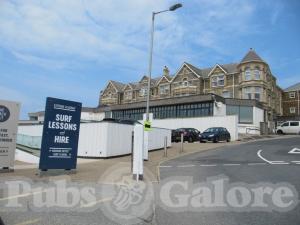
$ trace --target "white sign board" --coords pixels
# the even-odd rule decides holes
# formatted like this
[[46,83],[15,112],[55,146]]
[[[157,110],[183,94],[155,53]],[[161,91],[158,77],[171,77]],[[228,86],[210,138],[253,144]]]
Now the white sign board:
[[16,146],[17,131],[19,118],[20,107],[20,103],[8,101],[0,100],[0,169],[3,168],[9,168],[14,166],[14,162]]

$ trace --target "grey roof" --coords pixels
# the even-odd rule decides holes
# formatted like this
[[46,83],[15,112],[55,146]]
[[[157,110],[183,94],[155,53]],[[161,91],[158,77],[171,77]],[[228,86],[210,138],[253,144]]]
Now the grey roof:
[[287,92],[300,90],[300,82],[298,83],[297,83],[285,89],[284,91]]
[[[191,69],[199,75],[205,78],[207,78],[209,73],[211,72],[214,67],[205,68],[201,69],[196,67],[189,63],[184,62],[191,68]],[[217,64],[220,66],[228,73],[235,73],[239,71],[237,69],[238,63],[231,63],[229,64]]]
[[247,53],[241,61],[241,63],[245,62],[254,61],[259,61],[264,62],[264,59],[263,61],[259,55],[258,57],[258,55],[251,47],[248,53]]
[[196,74],[197,72],[197,75],[201,76],[202,74],[202,70],[196,67],[189,63],[185,62],[184,62],[187,66],[191,68]]
[[125,87],[126,84],[116,81],[111,80],[110,82],[116,87],[117,91],[122,92],[124,87]]

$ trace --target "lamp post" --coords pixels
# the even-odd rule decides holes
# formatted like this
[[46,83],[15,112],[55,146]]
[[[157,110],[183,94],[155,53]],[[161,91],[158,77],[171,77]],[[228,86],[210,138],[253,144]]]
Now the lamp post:
[[151,82],[152,64],[153,47],[154,33],[154,25],[155,15],[165,12],[170,11],[174,11],[179,8],[182,7],[182,4],[174,4],[176,5],[172,5],[169,9],[157,12],[152,12],[152,21],[151,30],[150,47],[149,63],[148,78],[147,98],[146,113],[146,121],[149,121],[149,110],[150,94]]

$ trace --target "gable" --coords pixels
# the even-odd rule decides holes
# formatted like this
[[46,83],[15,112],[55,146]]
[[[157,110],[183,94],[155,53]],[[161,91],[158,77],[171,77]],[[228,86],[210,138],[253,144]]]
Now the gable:
[[170,81],[164,76],[158,81],[157,85],[168,83],[170,83]]
[[147,76],[143,76],[143,77],[140,81],[140,83],[147,83],[148,81],[148,77]]
[[187,78],[188,80],[197,79],[200,77],[192,71],[189,67],[184,64],[183,65],[179,70],[174,77],[171,82],[178,82],[182,81],[183,78]]
[[128,91],[132,90],[132,87],[128,84],[124,87],[123,91]]
[[103,95],[105,95],[109,93],[109,92],[114,93],[118,92],[117,91],[115,87],[114,88],[114,84],[113,86],[111,82],[109,82],[105,89],[104,88]]
[[218,74],[222,73],[223,74],[227,74],[227,70],[226,72],[220,65],[216,64],[213,69],[209,72],[208,76],[215,75],[213,74]]

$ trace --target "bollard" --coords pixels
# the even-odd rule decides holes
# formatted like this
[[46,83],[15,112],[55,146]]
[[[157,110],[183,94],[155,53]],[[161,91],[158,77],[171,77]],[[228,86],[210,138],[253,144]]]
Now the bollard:
[[133,172],[133,162],[134,148],[134,133],[132,130],[131,143],[131,172]]
[[183,141],[184,143],[183,133],[181,133],[181,140],[180,153],[183,153]]
[[165,137],[164,140],[164,157],[167,157],[167,137]]

